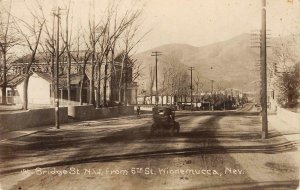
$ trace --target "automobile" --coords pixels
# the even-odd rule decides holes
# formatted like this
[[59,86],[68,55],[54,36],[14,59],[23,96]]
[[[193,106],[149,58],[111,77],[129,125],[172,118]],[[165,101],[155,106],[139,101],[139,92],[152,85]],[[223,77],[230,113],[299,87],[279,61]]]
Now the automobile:
[[261,107],[261,105],[259,103],[255,103],[255,107]]
[[178,134],[180,130],[180,126],[179,122],[175,121],[175,110],[171,107],[164,106],[158,107],[160,106],[156,106],[152,109],[153,117],[153,123],[151,126],[150,134],[153,135],[156,133],[161,133],[165,131],[169,131],[171,136],[174,136],[174,134]]
[[106,107],[111,107],[124,106],[124,103],[117,101],[108,101]]

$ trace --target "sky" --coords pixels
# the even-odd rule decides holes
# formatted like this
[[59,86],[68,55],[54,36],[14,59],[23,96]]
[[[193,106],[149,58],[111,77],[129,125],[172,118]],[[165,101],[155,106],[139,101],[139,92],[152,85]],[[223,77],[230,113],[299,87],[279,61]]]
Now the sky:
[[[226,40],[243,33],[258,33],[261,23],[261,0],[120,0],[121,7],[125,9],[129,7],[139,8],[143,7],[143,13],[140,20],[141,24],[140,29],[141,33],[152,31],[144,38],[139,46],[139,52],[154,48],[161,45],[172,43],[180,43],[189,44],[195,46],[201,46],[217,42]],[[267,0],[267,26],[268,32],[273,36],[300,35],[300,0]],[[88,16],[91,12],[91,5],[95,8],[96,15],[101,15],[104,9],[113,0],[94,0],[94,5],[92,0],[72,0],[74,20],[85,24]],[[23,18],[27,18],[24,3],[26,1],[29,6],[32,0],[13,0],[13,14]],[[51,16],[50,11],[56,3],[63,7],[62,1],[48,0],[43,0],[43,8],[49,12],[47,15]],[[8,0],[2,0],[3,3],[8,2]]]
[[[166,0],[162,1],[158,0],[151,0],[145,10],[146,18],[146,23],[153,27],[153,31],[148,36],[144,46],[153,47],[159,44],[174,43],[185,43],[196,46],[200,46],[228,39],[243,33],[257,33],[260,28],[261,22],[261,0]],[[288,3],[287,0],[267,0],[267,25],[268,31],[272,36],[296,34],[300,35],[300,6],[299,0],[296,0],[292,3]]]

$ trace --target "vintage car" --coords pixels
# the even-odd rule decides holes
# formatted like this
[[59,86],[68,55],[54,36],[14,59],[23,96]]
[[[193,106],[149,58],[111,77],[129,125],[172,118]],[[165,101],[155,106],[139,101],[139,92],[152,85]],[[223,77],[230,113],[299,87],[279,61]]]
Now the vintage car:
[[152,123],[150,132],[152,136],[153,134],[165,131],[169,131],[172,137],[175,133],[178,134],[180,130],[180,125],[179,123],[175,121],[175,110],[170,107],[159,107],[157,106],[152,109],[153,117],[153,125]]

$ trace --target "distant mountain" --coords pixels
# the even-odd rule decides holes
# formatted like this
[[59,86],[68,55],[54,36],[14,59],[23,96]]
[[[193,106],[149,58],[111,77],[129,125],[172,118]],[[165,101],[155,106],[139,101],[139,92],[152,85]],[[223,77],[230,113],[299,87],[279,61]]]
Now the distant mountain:
[[[163,56],[158,59],[162,60],[164,55],[168,55],[173,54],[180,58],[182,63],[186,64],[186,67],[191,66],[195,67],[200,73],[202,79],[206,81],[206,86],[209,86],[210,80],[214,80],[216,83],[221,82],[228,87],[233,87],[238,88],[253,80],[257,80],[259,75],[256,71],[255,65],[255,61],[259,59],[258,50],[251,48],[251,42],[250,35],[243,34],[229,40],[205,46],[199,47],[192,46],[185,44],[170,44],[161,46],[136,55],[135,58],[142,63],[144,69],[143,72],[143,79],[140,81],[147,81],[149,77],[149,66],[154,66],[155,62],[155,58],[150,56],[152,51],[159,51],[163,53]],[[158,69],[164,67],[164,63],[159,60]]]
[[[151,56],[151,52],[155,51],[159,51],[164,54],[160,57],[159,56],[158,70],[160,70],[159,77],[163,77],[161,70],[166,64],[162,61],[166,55],[176,55],[186,67],[191,66],[195,67],[199,71],[207,89],[210,85],[210,80],[214,80],[216,84],[224,85],[227,88],[237,88],[241,89],[250,88],[251,84],[257,83],[259,79],[259,48],[250,47],[255,45],[249,34],[242,34],[240,35],[228,40],[212,44],[200,47],[197,47],[185,44],[168,44],[137,54],[135,57],[138,61],[142,63],[142,76],[139,82],[147,83],[149,79],[149,67],[155,65],[155,58]],[[278,39],[272,39],[272,41],[277,43]]]

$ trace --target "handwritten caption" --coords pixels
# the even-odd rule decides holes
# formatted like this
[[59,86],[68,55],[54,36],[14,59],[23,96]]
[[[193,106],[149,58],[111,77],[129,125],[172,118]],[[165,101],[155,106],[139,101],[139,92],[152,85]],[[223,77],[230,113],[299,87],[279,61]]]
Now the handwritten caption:
[[244,175],[245,171],[241,169],[235,168],[229,168],[225,167],[223,170],[207,169],[203,169],[195,168],[197,169],[188,168],[184,169],[174,168],[161,168],[143,167],[145,168],[139,167],[126,169],[104,168],[106,169],[98,168],[85,168],[81,169],[75,167],[71,167],[67,169],[61,169],[53,167],[51,168],[36,168],[32,170],[24,169],[21,170],[21,174],[22,173],[37,175],[54,175],[58,176],[69,175],[85,175],[89,176],[93,175],[106,176],[120,175],[124,176],[137,175],[160,175],[164,176],[169,175],[202,175],[213,176],[236,175]]

